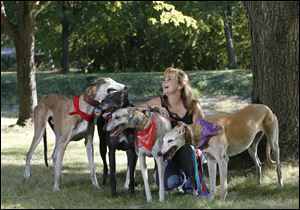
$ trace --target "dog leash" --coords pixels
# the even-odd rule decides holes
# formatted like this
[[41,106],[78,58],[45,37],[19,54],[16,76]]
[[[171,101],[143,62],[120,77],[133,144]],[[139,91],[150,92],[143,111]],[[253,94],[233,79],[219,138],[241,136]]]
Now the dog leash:
[[[197,196],[205,196],[205,197],[209,196],[209,191],[206,185],[205,179],[203,171],[203,164],[205,160],[205,158],[201,152],[201,155],[197,148],[195,148],[191,145],[193,153],[193,159],[195,175],[197,190]],[[198,167],[198,162],[200,166]],[[200,175],[199,173],[200,170]]]

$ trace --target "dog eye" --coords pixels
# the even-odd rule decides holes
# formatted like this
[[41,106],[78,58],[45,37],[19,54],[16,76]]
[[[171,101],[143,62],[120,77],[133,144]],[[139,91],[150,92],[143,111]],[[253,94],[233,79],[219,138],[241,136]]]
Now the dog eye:
[[167,141],[169,142],[168,143],[172,142],[173,141],[175,140],[171,139]]
[[118,116],[116,116],[115,119],[120,119],[120,117]]
[[109,88],[108,90],[107,88],[107,93],[110,93],[117,90],[113,88]]

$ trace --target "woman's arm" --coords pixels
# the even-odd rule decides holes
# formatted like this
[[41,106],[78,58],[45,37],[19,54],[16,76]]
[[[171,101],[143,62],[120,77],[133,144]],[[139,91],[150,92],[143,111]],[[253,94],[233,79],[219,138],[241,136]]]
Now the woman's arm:
[[154,109],[156,111],[165,116],[169,117],[169,114],[167,110],[163,107],[162,106],[161,99],[160,97],[156,97],[144,103],[142,103],[135,106],[142,109],[148,109],[149,107]]
[[141,108],[148,107],[146,108],[150,107],[154,107],[159,106],[161,107],[162,106],[160,97],[157,97],[153,98],[143,103],[136,105],[136,106]]
[[204,119],[204,117],[205,117],[200,105],[200,103],[195,103],[194,108],[193,121],[194,123],[198,121],[200,119]]

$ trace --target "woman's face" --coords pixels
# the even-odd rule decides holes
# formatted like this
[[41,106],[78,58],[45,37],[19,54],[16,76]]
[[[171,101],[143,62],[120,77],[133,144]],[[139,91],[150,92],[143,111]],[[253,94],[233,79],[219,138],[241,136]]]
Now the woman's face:
[[164,79],[162,83],[163,93],[164,95],[168,95],[175,92],[179,90],[179,86],[177,80],[175,78],[174,74],[169,74],[165,76]]

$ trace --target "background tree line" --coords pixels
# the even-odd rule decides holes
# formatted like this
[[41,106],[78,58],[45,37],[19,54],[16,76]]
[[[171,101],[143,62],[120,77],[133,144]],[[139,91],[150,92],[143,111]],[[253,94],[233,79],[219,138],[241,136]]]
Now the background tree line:
[[[64,73],[69,72],[69,67],[77,69],[87,73],[96,72],[152,71],[160,71],[170,65],[181,67],[185,70],[209,70],[233,68],[250,68],[250,41],[245,10],[241,2],[229,1],[218,2],[200,1],[170,1],[166,3],[160,2],[131,1],[127,2],[111,1],[102,2],[88,1],[53,1],[46,9],[42,11],[36,19],[35,32],[35,45],[36,57],[41,60],[59,69]],[[8,14],[15,4],[11,2],[6,2]],[[2,47],[6,43],[1,32]],[[40,69],[51,70],[49,66]]]

